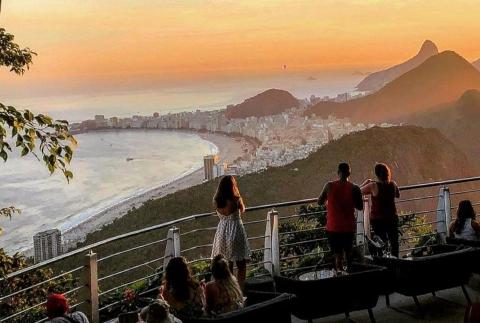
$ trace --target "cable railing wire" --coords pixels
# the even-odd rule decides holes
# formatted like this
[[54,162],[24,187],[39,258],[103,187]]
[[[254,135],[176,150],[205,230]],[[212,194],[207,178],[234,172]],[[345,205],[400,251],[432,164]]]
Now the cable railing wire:
[[136,250],[140,249],[156,244],[160,243],[165,242],[169,239],[165,238],[163,239],[162,239],[151,242],[138,246],[134,247],[115,253],[101,258],[96,261],[99,262],[100,262],[111,258],[116,256],[120,255]]

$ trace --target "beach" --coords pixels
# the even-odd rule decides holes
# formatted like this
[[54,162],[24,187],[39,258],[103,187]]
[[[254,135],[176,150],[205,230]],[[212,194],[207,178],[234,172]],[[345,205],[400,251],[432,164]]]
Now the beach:
[[[92,216],[83,222],[71,228],[66,229],[62,234],[63,238],[64,248],[68,250],[75,247],[77,243],[83,241],[88,233],[99,230],[103,226],[112,222],[116,219],[125,216],[133,207],[138,208],[144,204],[148,200],[160,198],[186,188],[200,184],[204,181],[204,172],[203,167],[191,172],[171,182],[135,196],[128,198],[123,201]],[[245,157],[250,154],[255,150],[254,144],[247,139],[240,137],[231,137],[223,134],[215,133],[195,133],[200,137],[216,146],[221,160],[229,164],[241,157]]]

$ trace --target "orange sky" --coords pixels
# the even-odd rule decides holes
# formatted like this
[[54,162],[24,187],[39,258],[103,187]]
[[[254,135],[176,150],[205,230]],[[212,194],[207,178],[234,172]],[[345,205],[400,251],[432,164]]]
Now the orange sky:
[[0,73],[0,82],[12,86],[62,80],[62,84],[107,84],[116,80],[155,79],[197,79],[235,74],[259,74],[276,72],[285,63],[290,70],[373,69],[397,63],[416,53],[424,39],[432,39],[441,50],[454,49],[469,60],[480,58],[480,18],[480,0],[420,0],[416,1],[346,0],[243,1],[157,0],[4,0],[0,20],[0,25],[16,35],[16,41],[38,52],[32,70],[20,79],[5,72]]

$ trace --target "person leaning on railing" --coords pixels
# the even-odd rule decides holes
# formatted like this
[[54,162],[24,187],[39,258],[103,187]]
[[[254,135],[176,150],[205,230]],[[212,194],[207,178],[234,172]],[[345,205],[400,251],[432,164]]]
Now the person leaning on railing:
[[160,288],[160,297],[170,304],[170,311],[177,317],[182,318],[201,317],[204,313],[204,290],[202,285],[194,279],[185,258],[181,257],[175,257],[169,261],[165,271],[165,278]]
[[[349,180],[351,172],[349,164],[345,163],[340,163],[337,171],[339,179],[335,181],[328,182],[324,187],[318,201],[319,205],[323,205],[327,202],[327,220],[326,231],[330,247],[335,256],[334,265],[337,274],[342,273],[349,268],[351,261],[351,256],[355,236],[356,224],[355,209],[359,210],[363,210],[363,202],[360,188]],[[346,268],[344,268],[344,262],[346,262]]]
[[480,238],[480,224],[475,220],[476,216],[475,211],[470,200],[462,200],[459,204],[457,211],[457,217],[449,226],[449,236],[453,238],[478,241]]
[[361,191],[363,195],[371,195],[370,223],[375,234],[383,240],[381,241],[390,243],[391,253],[394,257],[399,257],[399,244],[398,221],[397,208],[396,210],[395,199],[400,197],[400,192],[397,184],[393,181],[390,168],[385,164],[381,163],[377,163],[374,168],[377,181],[369,179],[365,180],[361,187]]
[[247,262],[250,258],[250,249],[245,229],[242,221],[241,214],[245,212],[245,205],[239,191],[235,177],[228,175],[221,179],[213,199],[213,203],[220,220],[217,227],[213,243],[211,256],[212,260],[217,254],[222,254],[229,263],[230,270],[233,274],[233,263],[235,262],[237,266],[237,280],[242,289],[245,282]]
[[49,319],[46,323],[90,323],[84,313],[78,311],[69,313],[69,309],[68,302],[64,295],[60,294],[51,294],[48,298],[46,302],[46,307],[47,315]]

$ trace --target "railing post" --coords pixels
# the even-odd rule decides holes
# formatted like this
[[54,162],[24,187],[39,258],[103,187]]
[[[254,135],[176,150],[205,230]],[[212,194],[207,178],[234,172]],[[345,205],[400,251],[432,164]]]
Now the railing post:
[[273,275],[273,271],[272,250],[272,228],[271,215],[270,217],[271,212],[269,211],[266,216],[265,234],[264,245],[264,254],[263,258],[264,264],[264,268],[272,275]]
[[164,263],[163,265],[165,269],[168,264],[168,262],[174,257],[180,257],[181,255],[180,235],[180,231],[179,228],[175,227],[170,228],[167,235],[167,241],[165,249],[164,259]]
[[91,323],[99,323],[99,307],[98,284],[98,277],[97,258],[97,254],[90,251],[85,257],[84,261],[85,267],[83,275],[81,282],[85,288],[80,289],[80,295],[81,299],[84,303],[80,305],[80,310],[86,314],[88,318]]
[[360,246],[365,244],[365,235],[366,231],[364,225],[365,220],[364,218],[365,208],[361,211],[357,211],[357,219],[356,238],[356,246]]
[[371,209],[370,198],[368,195],[367,197],[365,197],[363,201],[364,201],[363,206],[364,206],[363,213],[363,231],[368,238],[371,238],[370,221],[370,213]]
[[446,243],[446,238],[448,234],[448,227],[451,221],[451,208],[450,193],[449,188],[445,186],[440,189],[437,211],[437,231],[440,235],[442,242]]
[[279,233],[279,229],[278,212],[272,209],[269,213],[271,225],[271,253],[273,269],[273,275],[280,275],[280,248]]

